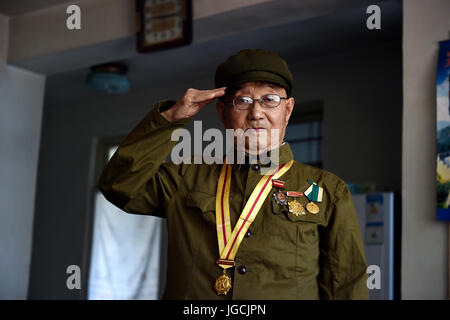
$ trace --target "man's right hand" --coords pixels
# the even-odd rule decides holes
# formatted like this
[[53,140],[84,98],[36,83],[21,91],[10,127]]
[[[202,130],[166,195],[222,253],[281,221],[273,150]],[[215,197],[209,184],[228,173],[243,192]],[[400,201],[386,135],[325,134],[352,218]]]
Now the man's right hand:
[[191,88],[186,91],[183,97],[179,100],[169,109],[161,113],[168,121],[175,121],[192,117],[196,114],[205,106],[212,102],[214,99],[225,95],[225,91],[226,87],[219,88],[210,90],[198,90]]

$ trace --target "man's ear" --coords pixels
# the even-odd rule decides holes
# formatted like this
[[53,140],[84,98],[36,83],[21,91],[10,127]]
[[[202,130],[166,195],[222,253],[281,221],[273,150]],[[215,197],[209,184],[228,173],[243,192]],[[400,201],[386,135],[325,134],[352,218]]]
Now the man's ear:
[[224,125],[225,122],[225,105],[222,101],[218,100],[216,102],[216,110],[219,118]]
[[293,110],[295,103],[295,99],[292,97],[288,98],[290,99],[285,100],[286,102],[286,124],[287,124],[293,111]]

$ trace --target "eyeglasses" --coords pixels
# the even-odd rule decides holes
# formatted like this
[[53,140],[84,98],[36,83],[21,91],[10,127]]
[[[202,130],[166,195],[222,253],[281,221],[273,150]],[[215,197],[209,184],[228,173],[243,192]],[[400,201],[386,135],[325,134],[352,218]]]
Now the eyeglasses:
[[266,94],[261,97],[262,98],[256,99],[246,96],[238,96],[233,99],[233,105],[236,109],[243,110],[247,110],[253,105],[255,101],[258,101],[262,107],[269,108],[274,108],[280,105],[282,99],[289,99],[286,97],[280,97],[279,95],[273,94]]

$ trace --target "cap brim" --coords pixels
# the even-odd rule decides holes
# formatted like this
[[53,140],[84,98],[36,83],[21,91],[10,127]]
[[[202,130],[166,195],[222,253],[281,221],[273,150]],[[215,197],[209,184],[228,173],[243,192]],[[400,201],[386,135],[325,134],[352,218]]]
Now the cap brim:
[[243,84],[247,82],[265,82],[272,83],[279,86],[284,88],[289,96],[290,94],[290,88],[286,80],[282,77],[270,72],[264,71],[249,71],[239,75],[235,77],[230,81],[229,86],[235,87]]

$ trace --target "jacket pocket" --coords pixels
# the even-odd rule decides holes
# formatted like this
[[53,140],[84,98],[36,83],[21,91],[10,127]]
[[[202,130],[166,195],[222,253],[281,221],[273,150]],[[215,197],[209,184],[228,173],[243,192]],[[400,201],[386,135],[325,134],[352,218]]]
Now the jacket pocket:
[[[324,212],[322,212],[323,209],[319,206],[320,210],[318,214],[313,214],[305,210],[305,214],[296,215],[289,211],[289,207],[286,205],[280,205],[272,198],[272,211],[279,219],[283,219],[285,223],[280,223],[280,226],[284,226],[286,233],[289,230],[296,229],[298,233],[297,236],[297,248],[300,248],[304,252],[317,249],[316,246],[318,242],[319,235],[318,228],[323,221]],[[313,244],[315,249],[304,245],[307,245]],[[305,200],[302,203],[304,207]]]
[[189,207],[196,207],[200,209],[202,213],[203,213],[214,211],[215,213],[215,203],[216,199],[215,195],[212,195],[204,192],[198,191],[192,191],[187,195],[186,200],[186,206]]
[[216,196],[200,191],[191,191],[186,198],[186,207],[195,208],[200,213],[202,218],[210,225],[214,225],[214,227],[216,223],[215,210],[216,212],[215,204],[216,200]]
[[[295,241],[290,241],[295,247],[295,252],[292,259],[293,273],[295,275],[296,287],[296,294],[295,298],[303,299],[305,298],[310,299],[316,295],[313,293],[318,292],[318,286],[315,282],[315,277],[319,272],[319,259],[320,251],[319,244],[320,240],[319,225],[325,212],[322,206],[319,205],[320,211],[316,214],[309,213],[305,210],[305,214],[296,215],[289,211],[289,206],[280,205],[272,198],[272,210],[277,219],[284,219],[278,223],[284,228],[278,232],[284,232],[285,234],[292,233],[293,238],[295,233]],[[297,199],[303,206],[308,202],[303,199]]]

